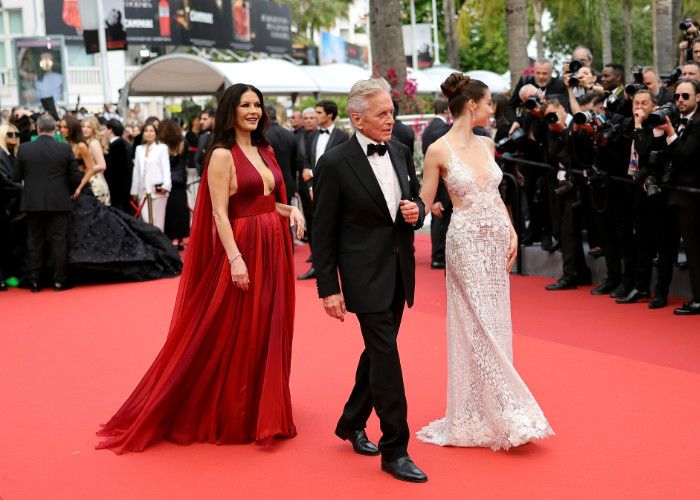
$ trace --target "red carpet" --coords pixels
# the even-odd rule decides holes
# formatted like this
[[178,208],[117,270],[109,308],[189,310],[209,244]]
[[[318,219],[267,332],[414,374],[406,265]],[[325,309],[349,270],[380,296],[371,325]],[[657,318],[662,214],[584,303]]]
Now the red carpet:
[[[516,364],[558,435],[505,453],[482,449],[444,449],[411,440],[410,453],[431,479],[426,485],[404,484],[379,471],[379,458],[358,456],[331,434],[352,380],[362,341],[354,317],[342,324],[325,316],[311,281],[297,285],[297,312],[292,379],[292,393],[299,436],[271,450],[253,445],[231,446],[158,444],[144,453],[117,456],[108,451],[95,451],[97,425],[110,417],[138,381],[164,341],[176,290],[177,280],[78,288],[61,294],[45,291],[35,296],[22,289],[0,295],[3,323],[0,338],[0,493],[1,499],[90,498],[379,498],[699,498],[700,430],[700,317],[676,318],[670,308],[650,312],[645,304],[621,306],[606,298],[590,296],[587,289],[546,293],[542,278],[513,276],[512,285]],[[443,413],[445,401],[444,289],[442,272],[429,270],[429,242],[423,235],[418,238],[417,306],[405,314],[400,340],[408,396],[410,425],[413,431]],[[297,272],[306,270],[304,247],[297,249]],[[373,416],[367,431],[377,440],[378,424]]]

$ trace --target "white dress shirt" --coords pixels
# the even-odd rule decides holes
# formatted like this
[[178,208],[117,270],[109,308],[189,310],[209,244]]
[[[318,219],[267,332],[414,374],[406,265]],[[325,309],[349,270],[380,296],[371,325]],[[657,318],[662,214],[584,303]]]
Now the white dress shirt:
[[331,126],[324,130],[328,130],[328,133],[321,133],[322,128],[319,129],[319,133],[316,146],[315,155],[315,163],[317,163],[321,155],[325,153],[330,137],[333,132],[334,128],[334,124],[331,124]]
[[[395,221],[401,199],[401,192],[399,180],[393,167],[388,151],[382,157],[376,153],[367,157],[373,172],[378,182],[393,221]],[[379,144],[366,137],[358,131],[356,134],[357,139],[365,155],[368,144]]]

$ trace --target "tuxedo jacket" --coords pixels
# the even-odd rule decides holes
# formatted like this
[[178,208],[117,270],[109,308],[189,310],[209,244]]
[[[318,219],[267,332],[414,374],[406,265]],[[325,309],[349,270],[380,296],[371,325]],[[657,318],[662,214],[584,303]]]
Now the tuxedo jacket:
[[392,139],[397,141],[408,147],[412,155],[414,151],[415,133],[412,128],[397,120],[393,126],[392,135]]
[[[700,188],[700,168],[697,161],[700,156],[700,109],[696,109],[695,113],[689,123],[679,135],[668,147],[672,162],[674,173],[672,177],[673,184],[681,186]],[[700,194],[687,193],[669,190],[669,204],[689,208],[700,209]]]
[[405,222],[398,210],[393,222],[380,187],[368,160],[357,139],[354,135],[350,140],[330,150],[319,159],[315,185],[313,237],[314,245],[313,258],[319,296],[323,298],[341,292],[341,285],[348,311],[356,313],[370,313],[387,310],[391,304],[399,270],[408,307],[413,304],[415,281],[414,230],[422,226],[426,210],[419,197],[420,185],[416,175],[413,160],[408,148],[393,140],[387,143],[389,156],[400,185],[402,199],[414,200],[419,206],[419,221],[413,226]]
[[104,175],[110,190],[110,194],[113,199],[124,200],[128,200],[130,196],[130,190],[132,182],[132,177],[133,165],[131,147],[123,138],[119,137],[110,143],[108,152],[105,156],[106,168]]
[[58,142],[51,136],[41,135],[34,141],[22,144],[18,152],[15,163],[13,176],[15,181],[24,181],[20,210],[26,212],[44,211],[55,212],[69,212],[72,208],[71,195],[81,182],[82,176],[78,168],[77,162],[69,144]]
[[297,137],[290,131],[282,127],[275,122],[270,125],[266,131],[266,136],[274,151],[277,162],[281,169],[285,183],[287,196],[289,202],[289,197],[297,190],[296,183],[296,179],[298,171],[298,162]]
[[[317,174],[316,155],[319,135],[321,131],[317,130],[310,135],[310,146],[308,152],[307,150],[308,161],[313,173],[315,178]],[[330,135],[324,154],[328,152],[335,147],[349,140],[349,137],[347,133],[341,130],[335,125]]]

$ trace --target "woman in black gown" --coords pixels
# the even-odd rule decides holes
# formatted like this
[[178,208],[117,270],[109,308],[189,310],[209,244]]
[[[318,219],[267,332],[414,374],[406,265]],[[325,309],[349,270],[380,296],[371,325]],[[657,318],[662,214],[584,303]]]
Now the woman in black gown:
[[187,153],[182,129],[178,123],[172,119],[161,121],[158,131],[159,141],[168,147],[172,187],[167,201],[164,231],[180,251],[183,249],[183,239],[189,236],[190,224],[190,217],[187,198]]

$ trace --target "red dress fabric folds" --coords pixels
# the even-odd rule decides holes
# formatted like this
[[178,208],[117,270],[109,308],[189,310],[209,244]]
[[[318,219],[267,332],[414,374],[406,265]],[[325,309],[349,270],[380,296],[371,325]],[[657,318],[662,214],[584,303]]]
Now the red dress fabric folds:
[[286,203],[282,174],[271,148],[259,148],[260,153],[275,176],[275,188],[272,194],[265,196],[263,178],[236,144],[231,151],[236,169],[238,191],[229,200],[229,215],[235,239],[249,272],[250,288],[245,292],[232,284],[230,266],[214,225],[206,170],[202,178],[188,247],[168,337],[161,351],[132,394],[107,424],[97,434],[105,438],[96,448],[108,448],[119,454],[129,451],[140,451],[153,442],[164,439],[178,443],[207,442],[220,444],[257,442],[266,444],[275,438],[293,437],[296,433],[292,415],[289,385],[295,301],[291,236],[286,220],[275,211],[275,202]]

